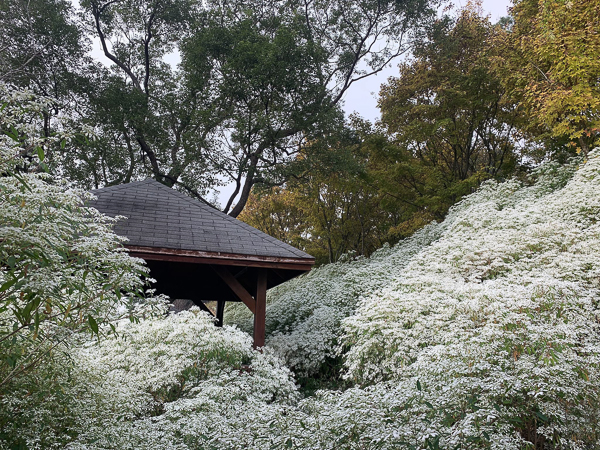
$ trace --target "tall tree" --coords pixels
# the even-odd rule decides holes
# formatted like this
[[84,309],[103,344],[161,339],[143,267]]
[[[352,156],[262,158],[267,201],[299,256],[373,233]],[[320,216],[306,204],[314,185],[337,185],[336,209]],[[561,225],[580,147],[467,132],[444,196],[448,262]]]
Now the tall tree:
[[[126,0],[110,1],[82,0],[84,22],[91,35],[98,39],[103,53],[111,64],[109,68],[97,67],[89,76],[88,103],[80,119],[94,126],[98,138],[91,147],[86,145],[77,156],[78,166],[68,161],[63,165],[71,176],[79,176],[82,181],[89,179],[94,185],[123,183],[150,174],[171,187],[182,177],[184,169],[194,165],[190,158],[201,156],[194,151],[205,146],[204,140],[214,130],[215,120],[211,112],[211,103],[214,99],[208,84],[191,89],[182,80],[181,74],[164,61],[164,57],[176,49],[177,44],[188,31],[198,9],[194,2],[184,0],[161,1]],[[198,184],[188,180],[186,186],[197,195]],[[200,157],[196,158],[200,173],[204,170]]]
[[206,155],[216,173],[234,183],[235,189],[223,209],[236,216],[242,211],[252,187],[255,183],[278,184],[285,179],[285,163],[292,160],[305,140],[327,132],[341,123],[341,114],[320,74],[322,65],[326,62],[323,49],[312,41],[306,24],[293,15],[276,15],[274,11],[260,14],[250,14],[219,10],[206,14],[204,27],[184,44],[184,67],[192,84],[199,77],[202,84],[207,74],[214,79],[225,118],[219,127],[220,134],[219,147]]
[[[207,199],[211,191],[220,184],[234,183],[235,190],[223,208],[235,217],[243,210],[253,185],[281,185],[290,175],[288,166],[304,142],[329,133],[342,123],[340,107],[344,94],[355,82],[378,72],[412,45],[416,32],[432,14],[429,0],[363,0],[359,1],[307,0],[200,2],[189,0],[86,0],[82,2],[84,22],[89,32],[99,40],[104,54],[112,64],[107,68],[94,67],[87,72],[87,102],[74,110],[85,122],[95,127],[98,138],[76,154],[64,155],[59,169],[86,185],[116,184],[150,175],[169,186],[174,186],[202,199]],[[180,55],[181,63],[176,69],[163,61],[173,51]]]
[[[398,170],[398,184],[412,184],[414,190],[424,196],[433,196],[439,199],[437,213],[444,215],[448,207],[485,177],[509,174],[516,162],[515,145],[520,137],[517,126],[519,119],[515,105],[505,101],[504,89],[499,80],[490,71],[490,43],[496,28],[472,5],[461,11],[456,19],[445,18],[430,29],[425,40],[417,46],[412,61],[401,64],[399,77],[390,79],[381,89],[379,104],[382,114],[382,124],[397,146],[397,151],[392,153],[391,165],[396,159]],[[420,163],[416,167],[411,158],[415,158]]]
[[0,32],[2,36],[0,43],[0,81],[32,90],[38,94],[54,98],[55,102],[42,112],[44,119],[44,131],[48,136],[51,132],[51,116],[73,105],[73,86],[78,83],[78,73],[90,62],[86,60],[87,43],[82,31],[75,19],[73,7],[68,0],[0,0]]
[[275,187],[268,189],[254,189],[249,199],[247,208],[239,215],[240,220],[291,244],[303,249],[315,257],[318,264],[335,262],[345,253],[354,252],[358,255],[369,255],[390,238],[388,230],[397,223],[397,213],[382,208],[379,192],[369,182],[367,154],[360,143],[351,143],[341,140],[337,145],[328,147],[329,158],[333,153],[345,163],[321,161],[309,168],[305,167],[304,176],[291,180],[283,187]]
[[497,72],[514,100],[522,105],[524,111],[531,119],[529,129],[539,133],[540,128],[556,138],[568,138],[579,144],[580,149],[587,153],[592,146],[600,143],[600,51],[600,2],[587,0],[558,1],[540,0],[515,0],[511,10],[513,21],[498,38],[497,45],[502,48],[496,59]]
[[[494,54],[490,47],[497,30],[481,13],[476,4],[471,4],[454,18],[445,18],[434,24],[415,48],[413,58],[400,66],[400,76],[389,80],[382,88],[379,104],[382,112],[382,121],[374,125],[357,117],[351,117],[354,140],[329,139],[329,150],[321,155],[341,155],[345,161],[355,161],[358,167],[345,167],[343,172],[335,171],[339,163],[319,162],[323,169],[311,168],[303,178],[289,182],[281,189],[254,192],[250,208],[239,217],[264,231],[275,232],[277,236],[301,246],[316,256],[319,262],[335,261],[343,253],[353,249],[359,254],[368,254],[385,242],[395,243],[433,220],[442,220],[450,207],[487,178],[509,176],[518,165],[521,121],[515,105],[506,100],[504,87],[490,69],[490,61]],[[320,145],[311,145],[308,150],[320,149]],[[298,221],[290,226],[290,219]]]

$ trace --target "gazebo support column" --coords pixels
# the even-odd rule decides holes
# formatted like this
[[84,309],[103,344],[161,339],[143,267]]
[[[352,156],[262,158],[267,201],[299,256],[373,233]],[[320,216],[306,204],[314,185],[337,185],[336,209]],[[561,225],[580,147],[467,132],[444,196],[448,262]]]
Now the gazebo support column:
[[265,269],[261,269],[258,275],[255,301],[254,324],[253,336],[254,340],[253,347],[258,348],[264,347],[265,341],[266,304],[267,276],[267,272]]
[[[214,265],[212,268],[218,275],[229,287],[232,291],[251,311],[254,315],[253,348],[260,348],[264,346],[265,342],[266,303],[267,279],[267,269],[259,269],[258,273],[255,296],[253,297],[229,271],[222,267]],[[224,302],[219,301],[217,308],[217,318],[222,325],[223,311],[219,308],[224,308]]]
[[225,306],[226,301],[222,300],[218,300],[217,303],[216,314],[217,322],[217,326],[222,327],[223,325],[223,318]]

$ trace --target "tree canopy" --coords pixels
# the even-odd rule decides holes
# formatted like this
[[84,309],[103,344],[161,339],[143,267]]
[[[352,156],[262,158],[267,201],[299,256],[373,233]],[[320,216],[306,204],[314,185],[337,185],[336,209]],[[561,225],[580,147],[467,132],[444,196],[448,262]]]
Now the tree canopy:
[[511,11],[512,21],[499,37],[496,45],[499,51],[496,60],[498,74],[511,96],[524,110],[530,122],[529,130],[536,134],[549,134],[556,138],[569,138],[585,153],[599,143],[600,117],[600,89],[598,82],[600,75],[600,37],[598,31],[600,27],[600,4],[596,1],[580,0],[564,1],[515,0]]
[[[345,252],[352,251],[366,256],[386,242],[393,243],[410,235],[432,220],[442,220],[450,207],[486,179],[509,177],[520,167],[524,119],[515,103],[509,100],[499,78],[490,68],[495,54],[492,45],[500,26],[491,24],[474,6],[461,9],[456,18],[444,17],[431,24],[415,45],[411,56],[399,65],[399,76],[390,78],[381,88],[379,106],[382,114],[380,123],[372,124],[356,116],[350,120],[354,138],[320,143],[326,147],[330,158],[336,154],[347,163],[338,170],[312,168],[309,173],[288,183],[281,189],[256,191],[251,208],[239,217],[264,231],[270,230],[318,256],[318,262],[335,261]],[[298,218],[297,226],[291,227],[285,218]]]
[[[411,47],[420,30],[432,16],[431,0],[390,1],[284,0],[274,2],[263,0],[221,2],[120,0],[116,1],[84,0],[78,17],[68,3],[35,1],[31,4],[50,8],[57,25],[47,24],[54,37],[61,27],[70,30],[66,41],[54,43],[64,53],[35,55],[40,64],[68,64],[72,78],[59,93],[65,107],[53,114],[67,115],[75,122],[93,126],[96,137],[92,143],[53,157],[53,169],[86,187],[117,184],[149,176],[206,201],[217,186],[232,183],[235,190],[222,208],[236,217],[241,212],[254,185],[281,185],[292,175],[289,163],[307,141],[336,132],[344,123],[340,107],[345,92],[356,82],[377,72]],[[19,70],[23,62],[8,56],[28,49],[27,44],[16,39],[2,56],[7,63],[1,76],[20,86],[48,85],[50,81]],[[86,59],[81,52],[90,38],[98,41],[109,64],[103,65]],[[18,28],[16,15],[7,10],[3,18],[9,27]],[[18,16],[26,22],[33,11],[22,1]],[[28,36],[39,47],[49,38],[42,34]],[[165,62],[165,58],[176,56],[181,60],[176,66]]]

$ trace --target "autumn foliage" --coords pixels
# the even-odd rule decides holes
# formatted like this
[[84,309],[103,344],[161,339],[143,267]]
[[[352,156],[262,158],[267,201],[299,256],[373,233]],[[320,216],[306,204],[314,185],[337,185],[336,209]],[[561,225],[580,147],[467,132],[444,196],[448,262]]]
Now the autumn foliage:
[[600,36],[600,5],[598,1],[580,0],[556,1],[552,0],[516,0],[511,11],[513,24],[498,35],[497,71],[509,93],[510,98],[520,106],[533,125],[557,138],[566,137],[576,142],[580,149],[587,153],[592,146],[597,145],[600,131]]

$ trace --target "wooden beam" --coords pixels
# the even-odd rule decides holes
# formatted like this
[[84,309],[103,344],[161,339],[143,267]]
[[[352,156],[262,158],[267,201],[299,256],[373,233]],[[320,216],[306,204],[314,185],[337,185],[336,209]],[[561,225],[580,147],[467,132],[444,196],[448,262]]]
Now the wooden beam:
[[217,303],[216,315],[217,321],[217,326],[222,327],[223,325],[223,318],[225,306],[225,300],[218,300]]
[[208,264],[213,265],[217,264],[227,266],[251,267],[266,268],[276,268],[284,270],[293,270],[307,272],[311,270],[313,263],[307,264],[279,263],[264,261],[250,261],[226,259],[196,257],[183,255],[167,255],[135,251],[131,250],[129,253],[130,256],[146,260],[164,261],[190,263],[197,264]]
[[259,348],[264,347],[265,341],[266,304],[267,276],[267,269],[261,269],[258,274],[255,307],[254,320],[254,328],[253,332],[254,336],[253,348]]
[[210,266],[217,274],[229,287],[238,298],[250,309],[253,314],[255,313],[255,300],[241,284],[226,268],[219,266]]
[[315,262],[313,258],[293,258],[273,257],[230,254],[219,252],[207,252],[173,249],[160,248],[136,246],[125,245],[131,256],[141,258],[145,260],[184,262],[199,264],[205,264],[231,266],[273,268],[292,270],[310,271]]
[[196,306],[197,306],[202,310],[207,312],[212,316],[214,317],[214,315],[212,311],[206,306],[202,300],[198,300],[196,301],[192,300]]
[[234,276],[236,279],[241,278],[239,277],[243,275],[248,271],[248,267],[243,267],[242,269],[237,272]]

